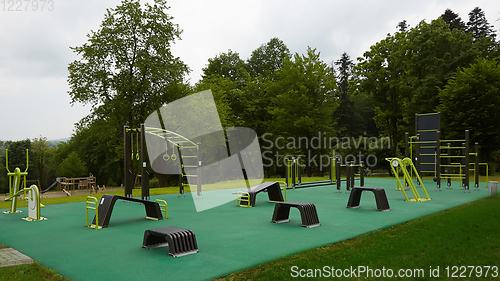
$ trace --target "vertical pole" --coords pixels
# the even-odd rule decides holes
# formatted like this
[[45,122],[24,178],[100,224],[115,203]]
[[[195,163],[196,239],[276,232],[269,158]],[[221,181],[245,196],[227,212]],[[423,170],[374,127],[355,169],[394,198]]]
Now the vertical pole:
[[301,173],[300,158],[302,157],[298,156],[297,159],[297,165],[298,181],[298,185],[302,184],[301,183]]
[[360,168],[359,166],[360,172],[360,187],[363,187],[364,185],[364,162],[362,161],[360,161]]
[[340,193],[341,191],[341,164],[339,160],[340,160],[339,158],[335,157],[335,169],[337,189],[337,193]]
[[129,127],[128,126],[124,126],[124,168],[123,166],[124,172],[124,180],[125,196],[128,197],[132,197],[132,190],[133,186],[132,171],[128,170],[131,165],[131,147]]
[[435,177],[437,186],[437,190],[440,191],[441,185],[441,148],[440,131],[436,131],[436,139],[435,156],[435,160],[434,158],[435,164]]
[[[418,176],[419,175],[421,174],[420,163],[420,134],[415,135],[417,136],[416,140],[417,140],[415,144],[415,159],[414,159],[417,172]],[[419,184],[419,182],[417,179],[417,184]]]
[[140,146],[141,151],[140,156],[141,160],[141,199],[146,200],[150,200],[149,185],[149,175],[146,168],[147,166],[147,161],[146,163],[147,155],[146,147],[145,134],[145,125],[141,123],[140,127],[140,131],[141,139],[140,137],[141,144],[141,148]]
[[474,169],[475,173],[475,191],[479,191],[479,145],[477,141],[475,144],[475,165]]
[[295,163],[296,165],[295,157],[292,157],[291,162],[291,180],[293,188],[295,189],[296,182],[296,178]]
[[355,162],[352,162],[351,171],[350,179],[351,181],[351,188],[354,188],[355,186],[355,167],[357,167],[353,165],[355,165]]
[[469,155],[469,130],[465,130],[465,150],[464,154],[465,168],[464,174],[465,172],[465,183],[464,188],[466,191],[467,194],[469,191],[469,173],[470,169],[469,160],[470,156]]
[[409,157],[409,134],[407,131],[405,134],[405,158]]
[[351,193],[351,162],[347,162],[345,163],[345,167],[346,171],[345,174],[346,190],[347,190],[346,193]]
[[202,184],[201,186],[202,180],[202,173],[201,169],[202,165],[201,152],[201,143],[197,143],[197,175],[196,179],[197,187],[197,193],[198,199],[201,199],[202,191]]
[[183,175],[183,160],[182,156],[181,147],[182,144],[177,144],[178,154],[180,167],[179,176],[179,197],[184,197],[184,192]]
[[[451,164],[451,157],[448,157],[447,164],[449,165],[448,167],[447,174],[451,174],[452,167],[450,166]],[[447,189],[451,189],[451,176],[448,176],[447,179]],[[450,146],[451,148],[451,143],[447,143],[448,146],[447,153],[448,156],[451,156],[451,151]]]

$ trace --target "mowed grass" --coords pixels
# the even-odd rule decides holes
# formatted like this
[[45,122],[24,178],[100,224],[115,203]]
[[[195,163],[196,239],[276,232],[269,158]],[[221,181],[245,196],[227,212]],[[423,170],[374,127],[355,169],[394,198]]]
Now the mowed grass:
[[[450,280],[453,273],[462,280],[495,280],[499,278],[500,272],[494,270],[493,266],[500,267],[500,215],[500,196],[484,199],[396,226],[323,247],[312,249],[297,255],[283,257],[272,262],[229,275],[217,280],[279,280],[294,279],[292,276],[314,274],[319,277],[319,271],[324,278],[327,271],[331,273],[331,268],[338,269],[362,268],[373,270],[372,275],[383,272],[378,270],[384,269],[387,275],[390,268],[396,279],[400,269],[405,273],[413,275],[408,280],[416,279],[417,274],[427,280]],[[35,263],[34,264],[0,268],[0,280],[67,280],[53,271]],[[42,199],[43,204],[54,204],[85,201],[88,194],[74,196]],[[178,192],[178,187],[150,189],[150,195],[157,195]],[[343,280],[364,280],[379,279],[366,273],[361,274],[356,270],[356,276],[348,278],[336,278]],[[439,277],[430,277],[430,269],[439,272]],[[0,202],[0,208],[9,208],[9,202]],[[133,190],[133,196],[140,197],[140,190]],[[106,193],[123,195],[123,190]],[[325,178],[308,178],[303,181],[318,180]],[[490,267],[487,278],[485,275],[488,265]],[[92,194],[100,199],[102,194]],[[273,181],[278,181],[284,179],[267,179]],[[480,277],[478,265],[482,270]],[[472,269],[466,266],[477,266]],[[498,275],[495,279],[495,271]],[[499,180],[494,178],[489,180]]]

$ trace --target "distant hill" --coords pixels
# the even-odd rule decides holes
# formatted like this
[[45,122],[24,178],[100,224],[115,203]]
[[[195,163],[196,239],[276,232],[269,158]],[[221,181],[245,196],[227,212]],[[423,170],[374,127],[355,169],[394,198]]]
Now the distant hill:
[[61,142],[65,142],[70,140],[72,138],[63,138],[59,139],[53,140],[48,140],[49,146],[51,147],[55,147]]

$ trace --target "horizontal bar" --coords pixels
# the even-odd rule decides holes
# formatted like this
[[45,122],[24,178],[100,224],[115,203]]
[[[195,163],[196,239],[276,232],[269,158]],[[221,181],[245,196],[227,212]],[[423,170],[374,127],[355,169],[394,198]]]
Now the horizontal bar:
[[456,142],[459,141],[464,142],[467,140],[439,140],[442,142]]
[[467,147],[458,147],[444,146],[439,147],[442,149],[464,149]]
[[441,154],[441,158],[465,158],[465,156],[459,156],[445,155],[444,156],[442,155]]
[[417,134],[419,132],[436,132],[440,130],[436,129],[429,129],[427,130],[417,130]]

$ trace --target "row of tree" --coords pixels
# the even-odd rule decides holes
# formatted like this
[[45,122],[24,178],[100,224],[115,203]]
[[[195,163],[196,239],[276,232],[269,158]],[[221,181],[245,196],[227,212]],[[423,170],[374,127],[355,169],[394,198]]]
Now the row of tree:
[[[319,51],[309,47],[305,54],[291,53],[284,42],[276,37],[253,51],[249,58],[243,60],[236,51],[229,50],[209,59],[200,81],[191,87],[186,79],[189,69],[180,59],[171,53],[170,47],[180,36],[181,30],[167,13],[168,7],[164,0],[141,6],[138,0],[124,0],[120,6],[108,10],[99,30],[88,35],[88,42],[72,49],[80,58],[69,65],[69,93],[73,103],[92,104],[92,113],[78,123],[73,138],[51,151],[54,165],[59,165],[71,156],[84,164],[85,172],[96,175],[100,184],[122,184],[124,168],[132,171],[135,167],[123,167],[123,126],[138,127],[150,113],[167,103],[195,92],[212,89],[223,127],[240,126],[252,128],[258,133],[265,154],[264,163],[267,177],[283,173],[282,161],[286,155],[302,155],[313,164],[321,161],[319,157],[335,153],[366,161],[369,155],[379,160],[375,165],[382,165],[385,157],[401,154],[404,131],[414,132],[414,117],[415,113],[442,112],[443,135],[453,138],[470,129],[472,141],[480,141],[482,160],[493,161],[500,148],[500,127],[494,125],[500,113],[495,107],[500,104],[500,50],[495,33],[480,8],[475,8],[469,15],[469,21],[465,24],[452,10],[446,10],[442,16],[428,23],[424,21],[411,28],[403,21],[397,26],[398,30],[375,44],[354,62],[346,52],[336,61],[329,64],[321,60]],[[324,172],[324,166],[316,164],[309,166],[309,174]],[[160,183],[169,179],[159,175]]]

